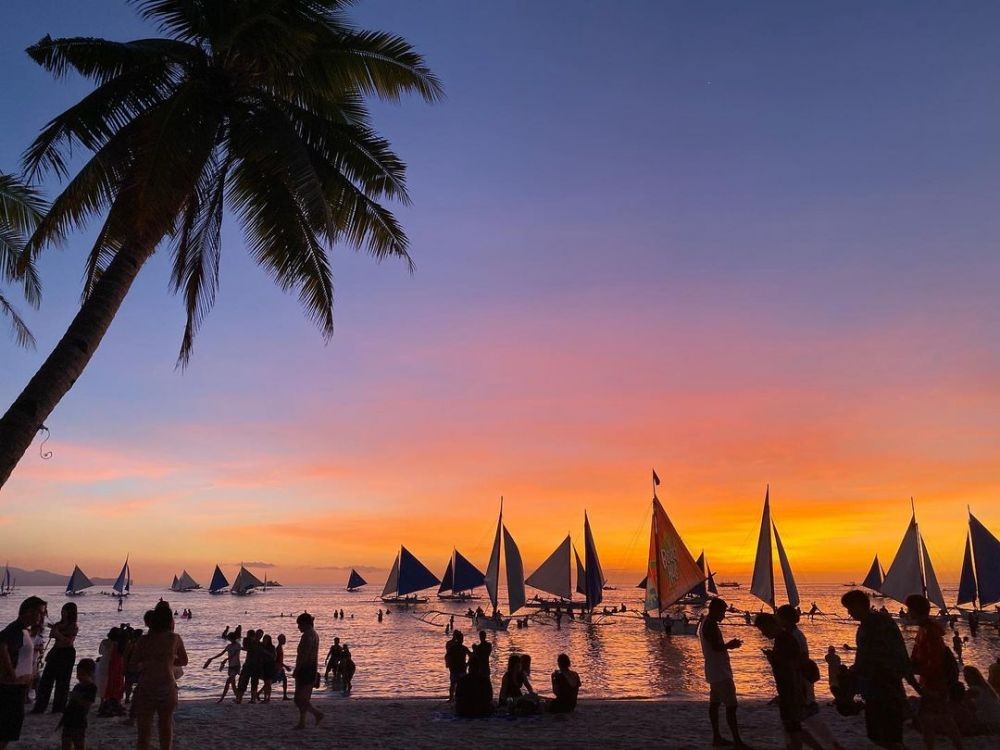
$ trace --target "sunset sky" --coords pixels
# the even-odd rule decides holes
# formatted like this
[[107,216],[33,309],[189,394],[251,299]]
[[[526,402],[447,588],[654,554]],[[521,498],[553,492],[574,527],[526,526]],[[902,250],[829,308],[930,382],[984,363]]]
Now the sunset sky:
[[[182,302],[169,294],[166,251],[145,268],[86,374],[48,420],[50,461],[33,445],[0,496],[0,555],[19,567],[113,575],[128,551],[138,582],[164,583],[183,566],[206,583],[215,562],[268,561],[279,581],[343,583],[350,565],[387,569],[400,542],[439,572],[453,545],[485,566],[501,494],[509,525],[531,570],[571,531],[579,545],[586,508],[609,578],[628,582],[643,575],[648,536],[651,467],[664,479],[659,497],[695,555],[703,547],[722,578],[749,578],[765,486],[793,566],[805,581],[860,580],[876,551],[887,567],[909,519],[911,494],[940,577],[957,579],[968,505],[994,533],[1000,532],[1000,199],[1000,5],[919,3],[497,2],[366,0],[351,12],[359,25],[402,33],[424,53],[447,90],[443,104],[375,105],[376,122],[408,164],[413,205],[397,209],[411,239],[416,272],[335,248],[337,334],[327,346],[297,305],[247,259],[236,223],[227,223],[221,290],[186,372],[174,368],[184,322]],[[6,7],[0,37],[0,170],[17,170],[21,153],[43,124],[90,89],[78,78],[56,83],[22,52],[42,35],[129,38],[155,35],[122,1],[38,1]],[[29,352],[0,336],[0,401],[5,409],[64,331],[75,310],[92,233],[82,233],[42,258],[43,306],[26,314],[40,344]]]

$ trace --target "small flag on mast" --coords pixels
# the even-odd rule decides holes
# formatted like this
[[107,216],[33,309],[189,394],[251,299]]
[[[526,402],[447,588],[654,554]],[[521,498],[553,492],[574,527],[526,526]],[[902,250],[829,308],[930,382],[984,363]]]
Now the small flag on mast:
[[655,470],[655,468],[652,472],[652,475],[654,486],[659,486],[660,484],[660,480]]

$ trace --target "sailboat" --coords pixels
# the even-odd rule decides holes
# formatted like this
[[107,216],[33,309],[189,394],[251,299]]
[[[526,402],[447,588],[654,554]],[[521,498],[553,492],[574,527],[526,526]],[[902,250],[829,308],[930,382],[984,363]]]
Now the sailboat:
[[388,604],[399,604],[406,605],[427,602],[427,597],[416,597],[415,593],[439,584],[439,579],[411,553],[402,545],[395,559],[381,596],[382,601]]
[[867,589],[872,592],[874,597],[879,598],[885,598],[881,591],[883,581],[885,577],[885,573],[876,554],[869,570],[861,585],[862,587]]
[[714,575],[711,571],[704,551],[702,551],[696,561],[696,564],[702,573],[703,579],[690,591],[679,600],[681,604],[700,606],[705,604],[711,596],[716,596],[718,592],[714,579]]
[[112,587],[112,592],[115,597],[120,599],[130,594],[131,579],[128,555],[115,582]]
[[255,576],[241,564],[239,573],[234,581],[230,590],[231,595],[245,596],[253,593],[255,589],[265,587],[265,583]]
[[180,591],[178,575],[174,574],[170,589],[173,592],[178,592]]
[[[960,606],[964,604],[972,604],[975,610],[981,614],[984,607],[1000,602],[1000,541],[969,511],[969,531],[967,535],[958,595],[956,604]],[[1000,612],[986,615],[990,620],[1000,616]]]
[[801,602],[789,562],[776,525],[771,518],[768,485],[766,493],[750,590],[753,595],[775,609],[776,605],[771,536],[773,531],[774,540],[777,550],[788,603],[797,608]]
[[209,594],[222,594],[229,586],[229,582],[221,570],[220,566],[217,563],[210,583],[209,590]]
[[922,594],[932,603],[945,610],[946,606],[944,598],[916,520],[913,502],[911,497],[911,519],[897,552],[882,582],[880,590],[882,594],[904,604],[906,597],[912,594]]
[[476,598],[471,592],[476,588],[485,585],[485,575],[455,548],[449,561],[438,591],[438,598],[446,600],[468,600]]
[[508,614],[512,616],[526,604],[526,596],[523,563],[519,550],[513,537],[503,523],[503,500],[502,497],[493,545],[485,576],[485,585],[492,608],[492,614],[473,617],[473,622],[477,628],[491,630],[508,630],[510,619],[503,617],[498,608],[501,544],[501,538],[504,554],[508,603]]
[[352,568],[347,584],[347,591],[352,592],[356,591],[361,587],[367,585],[367,581],[354,569]]
[[586,609],[586,602],[572,601],[574,590],[572,583],[573,571],[573,558],[575,558],[577,583],[576,592],[585,594],[586,575],[584,566],[569,534],[565,538],[534,572],[525,579],[525,584],[557,598],[553,599],[542,598],[536,595],[526,602],[525,607],[538,608],[546,610],[554,608],[569,610],[574,608]]
[[646,594],[643,607],[643,618],[646,628],[653,631],[677,635],[695,634],[696,623],[687,621],[686,615],[672,616],[669,610],[698,585],[705,583],[705,575],[687,548],[656,495],[655,488],[657,482],[654,475],[654,486],[646,583]]
[[9,564],[5,564],[5,568],[3,576],[0,580],[0,597],[10,595],[14,588],[13,581],[9,567]]
[[188,574],[187,570],[183,570],[179,578],[177,578],[177,587],[176,591],[182,592],[187,592],[203,588]]
[[74,596],[83,595],[85,589],[92,587],[93,585],[89,578],[86,576],[79,566],[75,566],[67,585],[65,594],[68,596]]

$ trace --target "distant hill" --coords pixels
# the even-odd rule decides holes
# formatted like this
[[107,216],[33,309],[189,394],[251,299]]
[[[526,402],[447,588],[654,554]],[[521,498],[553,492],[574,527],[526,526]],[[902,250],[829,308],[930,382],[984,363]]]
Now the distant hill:
[[[63,574],[38,569],[30,571],[14,567],[10,567],[11,575],[17,586],[65,586],[70,576],[70,572]],[[89,577],[95,586],[110,586],[114,584],[116,578]]]

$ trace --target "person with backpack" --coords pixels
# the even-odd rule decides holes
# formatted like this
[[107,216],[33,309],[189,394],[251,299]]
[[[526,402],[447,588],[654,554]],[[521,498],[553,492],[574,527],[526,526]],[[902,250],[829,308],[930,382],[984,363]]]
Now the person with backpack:
[[950,702],[953,689],[958,683],[958,665],[954,655],[944,642],[944,631],[939,624],[930,618],[930,604],[927,598],[916,593],[907,597],[905,602],[909,617],[918,627],[910,657],[913,673],[917,676],[920,701],[918,716],[919,728],[923,735],[925,748],[933,750],[937,733],[945,734],[957,750],[961,750],[963,746],[960,732],[951,711]]

